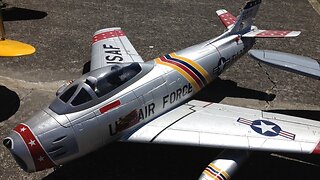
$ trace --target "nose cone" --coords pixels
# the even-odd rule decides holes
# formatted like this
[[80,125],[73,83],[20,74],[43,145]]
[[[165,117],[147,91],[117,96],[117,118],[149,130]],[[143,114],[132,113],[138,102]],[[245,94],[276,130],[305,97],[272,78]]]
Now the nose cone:
[[44,110],[40,111],[27,121],[16,126],[8,137],[3,140],[4,145],[12,154],[17,163],[19,164],[22,169],[28,172],[34,172],[49,168],[67,162],[80,156],[78,145],[72,126],[65,126],[69,123],[64,123],[65,127],[60,123],[69,121],[65,115],[58,115],[47,109]]
[[38,139],[33,133],[29,126],[25,124],[19,124],[8,137],[3,140],[3,144],[9,149],[14,158],[21,168],[27,172],[33,172],[38,171],[49,168],[55,166],[54,162],[53,162],[44,149]]
[[34,116],[25,123],[21,123],[15,127],[10,135],[6,138],[3,141],[4,146],[10,151],[14,158],[21,168],[27,172],[31,172],[38,171],[49,168],[55,166],[54,162],[51,158],[46,151],[46,146],[43,145],[43,140],[39,140],[39,135],[43,134],[43,133],[51,130],[59,125],[54,118],[44,111],[40,111]]

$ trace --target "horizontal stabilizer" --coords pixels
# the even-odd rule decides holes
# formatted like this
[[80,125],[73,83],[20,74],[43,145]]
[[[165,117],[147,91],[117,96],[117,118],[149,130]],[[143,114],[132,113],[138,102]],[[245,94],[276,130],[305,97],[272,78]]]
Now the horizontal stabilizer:
[[279,68],[296,73],[306,76],[314,78],[320,80],[320,64],[315,60],[307,57],[286,53],[274,51],[264,50],[251,50],[248,52],[251,57],[262,62]]
[[222,10],[217,10],[216,13],[221,21],[223,23],[226,28],[230,29],[232,26],[237,20],[237,18],[230,13],[224,9],[220,9]]
[[302,32],[298,31],[288,31],[270,30],[253,30],[255,31],[251,31],[241,36],[244,37],[261,38],[281,38],[292,37],[296,37]]

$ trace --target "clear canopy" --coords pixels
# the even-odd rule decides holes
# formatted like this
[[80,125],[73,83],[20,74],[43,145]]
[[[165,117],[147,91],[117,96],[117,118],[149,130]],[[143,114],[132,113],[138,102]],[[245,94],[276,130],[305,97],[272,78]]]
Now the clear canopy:
[[58,114],[61,114],[75,112],[86,109],[104,101],[121,91],[152,70],[154,66],[154,62],[150,62],[142,63],[135,62],[131,63],[115,64],[110,65],[88,72],[78,79],[73,81],[71,84],[62,87],[57,94],[57,98],[53,101],[49,107],[50,109]]
[[[133,63],[127,66],[117,65],[112,66],[108,72],[100,73],[89,73],[88,75],[82,82],[91,88],[85,88],[85,85],[81,85],[80,83],[76,83],[69,88],[61,94],[59,98],[66,103],[73,97],[74,97],[71,102],[72,106],[77,106],[87,102],[93,99],[93,98],[89,91],[93,91],[97,97],[101,97],[105,95],[114,90],[134,77],[141,71],[141,66],[137,63]],[[80,90],[77,91],[78,87]],[[73,94],[78,93],[75,95]]]

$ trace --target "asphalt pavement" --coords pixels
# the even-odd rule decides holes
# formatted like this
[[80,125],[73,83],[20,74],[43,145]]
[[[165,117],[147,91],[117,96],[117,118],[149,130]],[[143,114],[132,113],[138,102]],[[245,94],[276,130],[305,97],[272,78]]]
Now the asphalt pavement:
[[[15,126],[52,101],[56,90],[64,81],[77,78],[82,74],[84,64],[90,60],[92,34],[99,29],[109,27],[121,27],[140,55],[146,60],[151,60],[159,56],[191,46],[219,35],[225,30],[215,13],[217,9],[225,8],[236,16],[246,0],[160,0],[156,1],[144,0],[121,0],[117,1],[103,0],[92,1],[56,0],[39,1],[5,0],[8,4],[3,13],[7,38],[29,43],[36,47],[37,51],[34,55],[15,58],[0,58],[0,140],[7,136]],[[0,179],[192,179],[196,179],[205,167],[219,153],[219,149],[213,149],[179,146],[115,143],[56,169],[51,169],[29,174],[20,169],[4,146],[0,145]],[[320,81],[283,71],[261,64],[245,55],[240,59],[216,81],[198,95],[197,99],[272,111],[320,120]],[[289,30],[298,30],[303,31],[299,37],[291,39],[258,39],[254,48],[276,50],[310,57],[320,61],[320,16],[307,0],[263,0],[257,16],[255,25],[262,29]],[[280,179],[284,178],[305,179],[316,177],[320,169],[320,157],[311,155],[279,154],[256,152],[240,170],[233,179]]]

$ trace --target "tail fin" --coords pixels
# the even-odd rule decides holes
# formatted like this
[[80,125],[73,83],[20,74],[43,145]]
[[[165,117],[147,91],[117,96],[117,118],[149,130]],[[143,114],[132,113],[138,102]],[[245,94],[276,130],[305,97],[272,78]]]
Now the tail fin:
[[216,12],[219,17],[221,21],[228,30],[228,33],[223,35],[228,35],[241,34],[242,37],[255,38],[274,38],[295,37],[299,35],[301,31],[290,31],[268,30],[260,30],[253,26],[253,21],[256,16],[257,13],[260,5],[261,4],[261,0],[251,0],[246,3],[246,4],[244,8],[242,9],[240,14],[237,18],[227,11],[223,9],[216,11]]
[[242,34],[250,31],[253,23],[253,21],[258,11],[259,7],[261,3],[261,0],[250,0],[250,1],[246,3],[245,7],[243,8],[234,25],[230,30],[230,34],[235,34],[240,32]]

